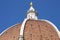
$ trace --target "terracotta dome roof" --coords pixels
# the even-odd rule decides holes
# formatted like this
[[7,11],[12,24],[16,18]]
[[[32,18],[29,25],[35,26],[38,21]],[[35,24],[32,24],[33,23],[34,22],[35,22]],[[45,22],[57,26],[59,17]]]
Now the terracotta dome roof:
[[[28,20],[26,23],[24,31],[24,40],[59,40],[59,37],[54,27],[48,23],[44,21],[32,20]],[[0,36],[0,40],[19,40],[19,35],[21,24],[18,24],[14,26],[7,30]]]

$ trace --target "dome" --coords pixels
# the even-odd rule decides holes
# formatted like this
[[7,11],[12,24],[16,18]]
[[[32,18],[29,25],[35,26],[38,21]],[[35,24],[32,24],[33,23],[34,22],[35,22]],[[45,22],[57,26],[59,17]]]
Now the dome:
[[22,21],[22,25],[21,23],[14,25],[7,29],[3,31],[0,35],[0,40],[60,40],[60,33],[56,26],[54,24],[47,20],[42,19],[38,19],[37,15],[35,14],[37,14],[35,10],[32,5],[32,1],[30,5],[31,5],[31,6],[29,10],[28,11],[27,18],[25,18],[23,22]]
[[[58,34],[57,33],[55,29],[52,25],[45,21],[32,20],[28,20],[25,25],[24,32],[24,40],[59,40]],[[0,40],[18,40],[19,38],[19,33],[21,26],[21,24],[17,24],[11,27],[7,30],[0,36]]]

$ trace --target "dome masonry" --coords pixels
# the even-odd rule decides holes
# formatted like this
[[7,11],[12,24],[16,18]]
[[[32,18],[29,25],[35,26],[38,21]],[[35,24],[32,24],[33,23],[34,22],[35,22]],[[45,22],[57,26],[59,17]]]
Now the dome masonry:
[[57,27],[51,22],[47,20],[43,19],[38,19],[37,14],[36,16],[37,13],[35,9],[33,7],[32,1],[30,4],[30,8],[27,13],[27,16],[22,23],[19,23],[12,26],[3,31],[0,35],[0,40],[60,40],[60,33]]

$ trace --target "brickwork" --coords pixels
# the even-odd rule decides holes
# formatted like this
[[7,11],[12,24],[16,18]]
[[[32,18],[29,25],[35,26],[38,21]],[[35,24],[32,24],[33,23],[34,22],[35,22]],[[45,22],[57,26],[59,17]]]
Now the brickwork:
[[[56,31],[53,27],[53,26],[48,23],[44,21],[31,20],[28,20],[26,23],[24,33],[24,40],[59,40],[59,39],[58,35]],[[19,33],[21,25],[22,24],[18,24],[16,25],[5,32],[0,36],[0,40],[18,40],[19,38]]]

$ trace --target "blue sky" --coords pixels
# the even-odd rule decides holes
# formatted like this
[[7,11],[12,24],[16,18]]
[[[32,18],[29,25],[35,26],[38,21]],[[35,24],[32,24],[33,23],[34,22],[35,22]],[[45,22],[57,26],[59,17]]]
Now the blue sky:
[[26,16],[26,13],[27,11],[30,7],[29,3],[30,5],[30,2],[33,2],[34,7],[36,10],[38,14],[38,18],[41,19],[46,19],[52,22],[56,25],[59,30],[60,30],[60,0],[0,0],[0,33],[7,28],[13,25],[18,23],[22,23],[22,22]]

